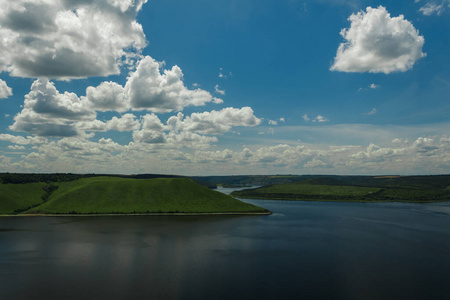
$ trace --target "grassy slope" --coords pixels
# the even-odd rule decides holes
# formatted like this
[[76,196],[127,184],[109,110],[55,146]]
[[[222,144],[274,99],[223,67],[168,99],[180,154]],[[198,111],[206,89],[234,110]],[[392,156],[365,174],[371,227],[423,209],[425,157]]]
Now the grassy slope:
[[303,181],[304,182],[281,184],[268,186],[255,189],[250,189],[234,192],[233,191],[232,195],[245,198],[276,199],[299,200],[309,200],[316,199],[320,200],[349,199],[356,199],[361,197],[379,192],[380,188],[366,187],[343,186],[323,185],[313,185]]
[[209,189],[199,185],[188,179],[180,178],[134,179],[107,177],[94,177],[61,183],[59,187],[50,197],[48,201],[37,207],[32,209],[31,212],[50,213],[124,213],[179,212],[238,212],[265,211],[262,208],[242,202],[232,197]]
[[28,183],[24,184],[0,184],[0,214],[11,214],[18,210],[24,210],[31,207],[39,204],[43,202],[42,197],[45,193],[43,187],[47,184],[43,183]]
[[[254,189],[249,189],[231,193],[234,196],[244,198],[267,199],[304,200],[353,201],[395,201],[418,202],[443,201],[450,201],[450,190],[447,188],[425,188],[413,187],[405,188],[404,183],[398,185],[392,184],[392,187],[374,187],[333,185],[333,180],[328,181],[331,185],[321,184],[316,180],[309,180],[293,183],[275,185]],[[321,178],[321,183],[326,183]]]

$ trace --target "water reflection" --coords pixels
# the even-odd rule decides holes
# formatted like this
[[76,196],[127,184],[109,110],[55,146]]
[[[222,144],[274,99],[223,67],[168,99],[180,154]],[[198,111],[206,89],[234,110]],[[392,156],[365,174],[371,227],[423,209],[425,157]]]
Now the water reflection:
[[[448,257],[450,246],[449,214],[445,213],[445,205],[386,204],[255,201],[253,202],[276,212],[271,216],[197,217],[116,217],[0,218],[0,233],[0,299],[32,299],[45,293],[47,299],[143,299],[277,299],[281,298],[330,299],[426,299],[432,297],[443,300],[450,290],[447,284],[450,272],[450,261]],[[439,210],[439,213],[427,213],[430,209]]]

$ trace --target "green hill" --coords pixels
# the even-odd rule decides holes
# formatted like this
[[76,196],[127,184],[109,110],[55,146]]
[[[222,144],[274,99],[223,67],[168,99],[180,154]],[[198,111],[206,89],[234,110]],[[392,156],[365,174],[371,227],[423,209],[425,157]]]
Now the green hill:
[[230,196],[206,188],[186,178],[135,179],[114,177],[93,177],[58,183],[58,187],[48,198],[46,202],[29,210],[24,213],[55,214],[109,214],[122,213],[126,214],[141,213],[260,213],[269,213],[266,209],[242,202]]
[[43,197],[46,193],[43,187],[47,187],[45,183],[27,183],[25,184],[0,184],[0,214],[11,214],[26,210],[31,207],[38,205],[43,202]]
[[338,201],[362,201],[366,202],[375,201],[429,202],[440,201],[450,201],[449,177],[432,176],[423,178],[427,180],[419,181],[417,177],[404,177],[400,178],[380,177],[353,177],[349,180],[350,177],[344,177],[340,178],[332,177],[328,178],[324,177],[311,179],[292,183],[270,185],[254,189],[249,189],[233,192],[232,196],[243,198],[263,199],[286,200]]

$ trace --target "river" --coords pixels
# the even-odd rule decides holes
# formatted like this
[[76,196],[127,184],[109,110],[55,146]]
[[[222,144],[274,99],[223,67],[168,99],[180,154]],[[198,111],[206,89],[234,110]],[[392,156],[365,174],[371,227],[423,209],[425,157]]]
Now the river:
[[0,299],[186,299],[436,299],[448,299],[450,292],[450,203],[422,204],[394,203],[371,203],[298,202],[262,200],[244,200],[274,211],[272,216],[170,216],[54,217],[0,217]]

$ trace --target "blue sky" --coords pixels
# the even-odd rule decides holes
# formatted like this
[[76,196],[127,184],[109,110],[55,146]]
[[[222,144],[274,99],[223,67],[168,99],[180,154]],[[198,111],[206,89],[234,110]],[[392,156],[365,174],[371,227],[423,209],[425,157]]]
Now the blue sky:
[[0,172],[159,173],[195,175],[246,174],[440,174],[450,172],[449,96],[450,92],[450,0],[425,1],[334,1],[266,0],[258,1],[100,0],[85,2],[71,0],[2,2],[0,12]]

